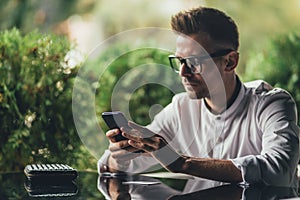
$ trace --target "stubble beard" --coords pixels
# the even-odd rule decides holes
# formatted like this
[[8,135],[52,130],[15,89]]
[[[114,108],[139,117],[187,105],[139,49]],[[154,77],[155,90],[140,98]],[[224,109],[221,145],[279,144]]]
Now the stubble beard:
[[192,99],[200,99],[204,98],[209,97],[209,93],[208,91],[205,83],[197,82],[197,86],[198,85],[194,90],[192,87],[193,86],[186,86],[184,83],[187,82],[191,82],[187,80],[182,80],[183,83],[187,94],[188,94],[189,98]]

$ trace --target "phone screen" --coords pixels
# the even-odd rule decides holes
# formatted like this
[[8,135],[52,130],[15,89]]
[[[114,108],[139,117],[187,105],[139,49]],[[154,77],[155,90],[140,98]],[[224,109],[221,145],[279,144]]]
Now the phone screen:
[[[123,113],[119,111],[116,111],[112,112],[106,112],[102,113],[102,117],[107,125],[110,129],[116,129],[116,128],[120,129],[120,127],[129,128],[131,128],[128,125],[128,121]],[[116,136],[116,140],[118,141],[128,139],[119,134]]]
[[[126,128],[131,129],[128,125],[128,121],[123,113],[119,111],[115,111],[113,112],[106,112],[102,113],[102,117],[107,125],[110,129],[116,129],[116,128],[120,129],[120,127],[122,127]],[[128,139],[124,137],[120,134],[119,134],[115,136],[116,141],[126,140]],[[142,153],[145,151],[141,150],[139,150],[137,151],[132,153]]]

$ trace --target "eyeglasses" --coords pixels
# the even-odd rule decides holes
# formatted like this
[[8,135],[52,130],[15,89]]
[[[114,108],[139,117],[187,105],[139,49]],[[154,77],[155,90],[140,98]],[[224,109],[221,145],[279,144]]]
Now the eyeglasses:
[[205,59],[219,57],[224,56],[233,51],[235,51],[231,49],[223,49],[225,50],[220,50],[210,54],[202,56],[191,56],[184,58],[178,57],[174,55],[170,55],[168,56],[172,69],[177,73],[179,73],[182,65],[183,64],[189,69],[191,73],[196,74],[201,74],[202,72],[202,68],[203,62]]

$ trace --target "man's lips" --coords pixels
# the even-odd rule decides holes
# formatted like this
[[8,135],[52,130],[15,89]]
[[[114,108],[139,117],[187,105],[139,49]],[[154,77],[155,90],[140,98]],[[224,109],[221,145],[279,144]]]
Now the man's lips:
[[201,82],[203,81],[196,80],[198,81],[193,80],[183,79],[182,82],[183,85],[187,90],[192,91],[197,91],[201,89],[205,88],[205,83]]
[[188,82],[184,82],[184,87],[185,87],[187,91],[195,91],[196,89],[199,85],[199,84]]
[[199,83],[189,81],[185,80],[183,80],[183,84],[187,86],[191,86],[194,87],[199,85]]
[[186,82],[185,81],[184,85],[189,86],[193,86],[193,87],[198,85],[199,84]]

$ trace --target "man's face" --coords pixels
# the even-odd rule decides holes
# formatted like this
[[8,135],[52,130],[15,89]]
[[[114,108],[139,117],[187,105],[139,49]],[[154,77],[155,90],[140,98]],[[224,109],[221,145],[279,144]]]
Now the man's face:
[[[209,98],[217,92],[218,92],[218,85],[220,85],[217,80],[221,81],[220,71],[218,67],[213,61],[212,59],[205,59],[202,63],[202,70],[201,74],[195,74],[190,71],[188,67],[183,64],[182,65],[179,73],[182,79],[182,82],[190,98],[194,99]],[[188,37],[179,35],[176,42],[176,49],[175,56],[179,57],[184,58],[191,56],[204,56],[214,51],[211,40],[206,33],[201,36],[192,36]]]

